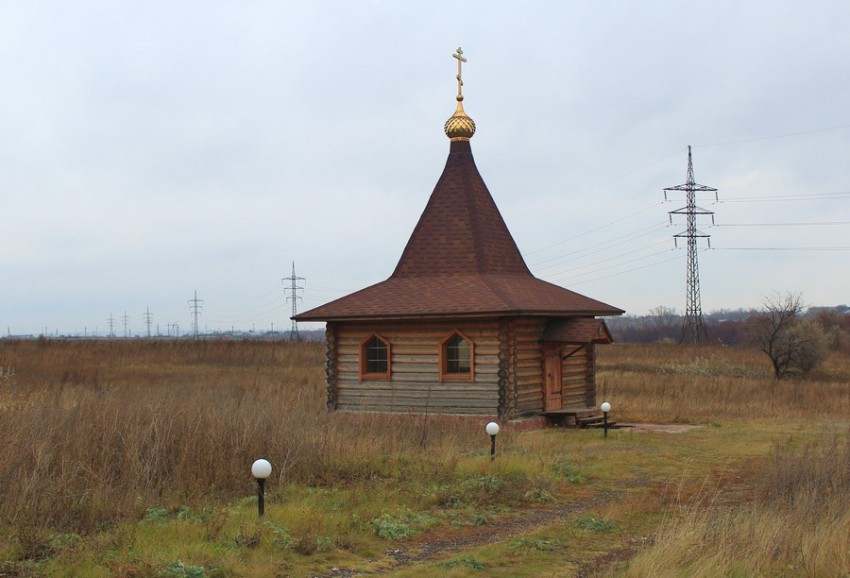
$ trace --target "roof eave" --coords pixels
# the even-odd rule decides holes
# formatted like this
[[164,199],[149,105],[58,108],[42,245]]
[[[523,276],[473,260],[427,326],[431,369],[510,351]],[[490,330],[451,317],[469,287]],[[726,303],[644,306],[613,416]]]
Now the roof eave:
[[344,315],[310,315],[310,313],[300,314],[289,319],[299,322],[332,321],[377,321],[435,319],[480,318],[507,317],[543,317],[547,318],[558,317],[606,317],[623,315],[625,311],[616,308],[612,310],[587,310],[565,311],[537,310],[507,310],[476,312],[450,312],[411,314],[396,313],[365,315],[360,314]]

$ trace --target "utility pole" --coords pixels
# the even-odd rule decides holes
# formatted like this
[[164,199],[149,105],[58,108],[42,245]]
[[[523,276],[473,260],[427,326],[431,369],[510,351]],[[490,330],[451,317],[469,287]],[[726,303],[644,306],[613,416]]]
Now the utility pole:
[[107,319],[109,330],[109,334],[108,334],[110,338],[114,338],[115,337],[114,330],[115,325],[115,321],[112,314],[110,313],[109,317]]
[[147,330],[147,338],[150,339],[151,337],[151,328],[153,316],[149,310],[149,306],[146,307],[146,311],[143,316],[144,318]]
[[126,309],[123,316],[122,316],[124,331],[124,337],[127,338],[129,337],[129,332],[128,327],[129,321],[129,317],[126,311]]
[[297,341],[299,338],[297,323],[294,318],[297,314],[297,301],[303,298],[297,295],[297,291],[304,291],[303,287],[297,285],[297,281],[306,281],[305,278],[296,276],[294,260],[292,263],[292,272],[290,277],[282,278],[282,283],[286,281],[290,281],[292,285],[284,288],[284,292],[288,292],[290,293],[287,297],[287,301],[292,300],[292,323],[288,341]]
[[198,320],[200,312],[203,307],[203,300],[198,299],[197,295],[197,291],[195,289],[194,294],[194,298],[188,301],[192,312],[193,320],[192,328],[193,332],[193,337],[198,340],[199,334],[199,329]]
[[706,238],[710,249],[710,235],[698,230],[696,226],[698,216],[710,216],[714,225],[714,212],[696,206],[696,193],[708,192],[714,194],[716,202],[718,198],[717,189],[695,183],[693,168],[691,149],[689,144],[688,152],[687,182],[681,185],[665,188],[664,193],[665,201],[668,200],[668,191],[684,191],[686,203],[685,207],[668,212],[670,223],[673,224],[673,215],[686,215],[686,230],[674,235],[674,241],[678,248],[678,238],[687,238],[686,303],[685,315],[680,342],[695,343],[708,340],[706,329],[702,317],[697,245],[699,238]]

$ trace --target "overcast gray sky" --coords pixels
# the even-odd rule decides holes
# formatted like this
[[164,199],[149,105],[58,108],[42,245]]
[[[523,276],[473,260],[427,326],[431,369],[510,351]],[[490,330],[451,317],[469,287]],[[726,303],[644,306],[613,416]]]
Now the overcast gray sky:
[[657,305],[685,308],[685,250],[675,250],[672,235],[685,229],[682,219],[668,227],[667,212],[683,206],[683,199],[664,204],[662,188],[685,183],[688,144],[693,145],[696,182],[718,188],[721,202],[702,197],[699,205],[716,212],[716,228],[702,222],[714,249],[699,252],[703,310],[757,306],[773,291],[801,291],[812,306],[849,303],[850,209],[850,2],[834,1],[449,2],[113,1],[0,1],[0,319],[3,334],[106,332],[110,313],[121,335],[125,311],[131,333],[143,333],[146,307],[163,334],[175,322],[188,331],[193,290],[204,303],[200,324],[207,329],[288,329],[290,309],[281,282],[295,263],[304,288],[300,311],[388,278],[442,170],[449,147],[441,126],[454,110],[456,61],[450,56],[459,45],[464,51],[465,108],[479,128],[471,143],[479,169],[530,267],[537,276],[640,315]]

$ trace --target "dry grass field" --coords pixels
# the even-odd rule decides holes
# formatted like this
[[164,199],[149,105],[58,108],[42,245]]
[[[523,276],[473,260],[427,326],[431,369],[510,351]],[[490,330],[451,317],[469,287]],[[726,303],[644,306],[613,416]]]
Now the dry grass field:
[[[615,429],[606,442],[596,430],[505,431],[499,438],[499,457],[490,463],[483,420],[404,415],[330,414],[324,408],[323,345],[310,343],[151,341],[1,341],[0,349],[0,576],[351,576],[363,573],[405,576],[458,576],[691,575],[850,576],[850,454],[847,430],[850,420],[850,358],[836,353],[821,370],[803,380],[774,381],[766,357],[746,348],[616,345],[599,349],[599,397],[611,401],[617,421],[696,424],[703,427],[678,435]],[[258,522],[250,464],[260,456],[273,462],[265,518]]]

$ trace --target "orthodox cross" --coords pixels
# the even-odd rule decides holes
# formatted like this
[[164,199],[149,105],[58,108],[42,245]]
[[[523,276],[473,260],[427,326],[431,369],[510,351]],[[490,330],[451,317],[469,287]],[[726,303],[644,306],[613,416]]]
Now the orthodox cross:
[[458,47],[455,54],[451,55],[458,60],[458,72],[457,76],[458,84],[458,100],[462,100],[462,88],[463,84],[462,77],[462,63],[468,60],[462,56],[463,52],[461,48]]

